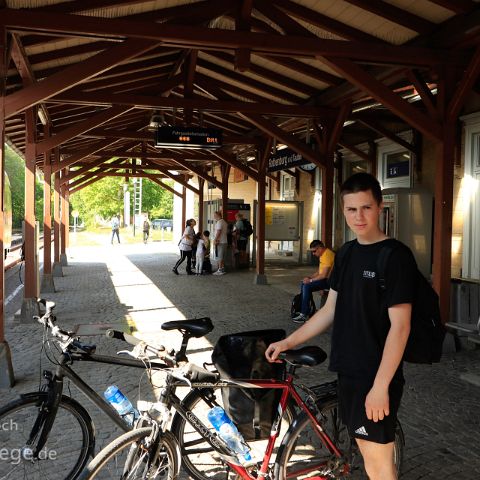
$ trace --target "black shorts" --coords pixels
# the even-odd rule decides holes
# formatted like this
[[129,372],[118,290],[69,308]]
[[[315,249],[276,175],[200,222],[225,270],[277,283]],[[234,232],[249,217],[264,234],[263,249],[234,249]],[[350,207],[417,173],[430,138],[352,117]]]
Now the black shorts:
[[367,418],[365,407],[365,399],[373,384],[364,381],[349,377],[339,375],[338,384],[339,407],[341,420],[347,426],[349,433],[352,438],[357,438],[383,444],[394,442],[397,419],[397,414],[403,392],[403,386],[404,382],[395,380],[391,382],[389,389],[390,413],[383,420],[376,422]]

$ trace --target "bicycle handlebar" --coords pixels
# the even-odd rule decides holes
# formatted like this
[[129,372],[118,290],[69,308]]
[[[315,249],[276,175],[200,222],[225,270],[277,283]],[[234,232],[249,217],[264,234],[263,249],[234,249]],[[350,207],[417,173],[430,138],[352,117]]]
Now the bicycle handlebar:
[[[136,347],[140,346],[141,353],[146,353],[166,361],[167,365],[168,364],[174,365],[176,362],[175,357],[170,355],[165,352],[166,348],[162,345],[155,347],[135,337],[124,332],[112,329],[107,329],[106,334],[107,338],[114,338],[125,342]],[[133,356],[137,357],[140,355],[135,352],[130,352]]]

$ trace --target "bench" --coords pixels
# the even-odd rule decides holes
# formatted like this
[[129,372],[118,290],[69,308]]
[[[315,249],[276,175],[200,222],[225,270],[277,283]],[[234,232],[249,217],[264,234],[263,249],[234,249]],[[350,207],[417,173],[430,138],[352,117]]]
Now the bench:
[[480,316],[477,323],[478,324],[471,323],[451,322],[447,322],[446,326],[448,330],[453,330],[457,337],[466,337],[468,342],[480,345]]

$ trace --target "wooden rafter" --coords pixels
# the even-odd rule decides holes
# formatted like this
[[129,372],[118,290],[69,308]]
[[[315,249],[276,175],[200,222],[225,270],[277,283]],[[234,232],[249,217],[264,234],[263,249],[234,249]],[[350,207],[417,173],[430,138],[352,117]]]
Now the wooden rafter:
[[304,55],[313,56],[324,55],[389,64],[416,65],[434,65],[440,63],[462,64],[465,57],[457,52],[453,53],[421,47],[399,46],[378,43],[354,42],[265,34],[250,32],[238,32],[221,29],[192,27],[180,25],[163,25],[160,30],[157,23],[153,22],[91,17],[82,17],[82,22],[78,22],[69,15],[3,9],[2,13],[4,24],[10,29],[39,29],[49,33],[87,34],[120,39],[124,38],[149,40],[150,48],[156,47],[159,41],[167,45],[181,47],[211,49],[227,48],[231,49],[248,48],[257,51],[281,55]]
[[149,41],[128,40],[123,43],[97,55],[85,61],[66,68],[61,72],[55,74],[39,83],[32,85],[12,94],[8,95],[5,99],[5,108],[6,118],[11,116],[64,91],[75,86],[85,79],[95,75],[127,59],[137,55],[154,47],[156,45]]
[[392,4],[382,0],[344,0],[347,2],[357,6],[364,10],[365,10],[387,19],[394,23],[398,24],[422,34],[429,34],[436,26],[435,24],[425,19],[393,5]]
[[54,147],[59,146],[69,140],[76,137],[81,134],[86,132],[107,122],[112,119],[122,115],[131,109],[130,107],[113,106],[97,114],[92,116],[87,120],[76,124],[46,139],[41,142],[37,143],[37,153],[42,154],[49,150],[53,149]]
[[311,162],[323,168],[323,159],[304,143],[297,138],[287,132],[286,132],[273,123],[261,116],[243,114],[239,114],[250,121],[254,125],[271,137],[272,137],[285,144]]
[[256,104],[251,102],[231,101],[212,101],[206,98],[182,99],[177,98],[151,97],[140,95],[134,95],[99,93],[66,92],[56,96],[55,98],[49,100],[49,103],[71,103],[89,105],[123,105],[133,107],[151,109],[178,109],[189,108],[207,111],[238,112],[239,111],[247,113],[261,113],[282,116],[315,117],[322,116],[329,113],[328,108],[304,105],[300,106],[275,103],[270,103]]
[[[237,31],[243,32],[247,32],[251,30],[251,17],[253,2],[253,0],[245,0],[239,3],[238,12],[235,18],[235,27]],[[250,69],[250,57],[251,53],[250,49],[244,48],[240,48],[235,50],[235,57],[234,66],[235,70],[242,72]]]
[[389,108],[393,112],[415,128],[416,128],[427,136],[435,141],[441,140],[442,136],[440,125],[404,100],[381,82],[376,79],[366,71],[352,61],[336,58],[328,57],[323,60],[351,82],[355,84],[377,100]]

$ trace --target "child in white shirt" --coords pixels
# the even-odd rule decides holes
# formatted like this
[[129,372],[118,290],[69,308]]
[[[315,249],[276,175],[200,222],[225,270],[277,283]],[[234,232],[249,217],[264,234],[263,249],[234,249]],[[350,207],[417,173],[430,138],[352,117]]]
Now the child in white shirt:
[[196,263],[195,267],[196,275],[202,275],[203,266],[205,255],[205,238],[203,234],[199,235],[197,236],[199,236],[196,250]]

